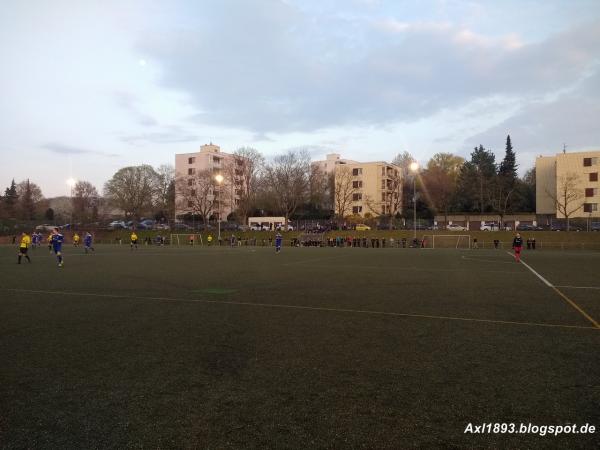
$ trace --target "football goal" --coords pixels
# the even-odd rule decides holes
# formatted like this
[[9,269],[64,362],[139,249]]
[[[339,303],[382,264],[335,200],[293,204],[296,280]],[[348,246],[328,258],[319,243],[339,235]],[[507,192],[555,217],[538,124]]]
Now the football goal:
[[[170,234],[170,245],[203,245],[202,234],[188,233],[186,234]],[[191,242],[193,237],[193,243]]]
[[422,239],[424,248],[444,248],[467,249],[471,249],[471,235],[437,235],[424,235]]

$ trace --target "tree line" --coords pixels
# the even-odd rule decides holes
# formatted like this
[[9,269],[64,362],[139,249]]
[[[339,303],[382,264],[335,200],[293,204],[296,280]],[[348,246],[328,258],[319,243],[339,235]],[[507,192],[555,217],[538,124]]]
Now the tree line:
[[[257,149],[246,147],[236,150],[229,162],[217,170],[223,179],[219,182],[213,169],[177,175],[172,165],[165,165],[155,168],[149,165],[129,166],[119,170],[103,185],[102,196],[89,181],[77,181],[62,213],[64,219],[87,223],[99,221],[116,213],[132,220],[144,217],[171,220],[177,211],[187,211],[187,217],[206,222],[213,220],[226,208],[233,211],[229,218],[244,224],[249,216],[280,215],[286,218],[321,219],[344,221],[375,217],[384,222],[410,217],[415,201],[419,217],[425,218],[457,212],[492,213],[502,216],[512,212],[535,212],[535,169],[529,169],[522,178],[518,176],[516,157],[511,140],[507,135],[504,158],[497,163],[494,153],[481,145],[473,149],[468,160],[451,153],[436,153],[417,174],[412,174],[408,166],[415,160],[409,152],[400,153],[391,161],[400,169],[387,174],[388,195],[381,199],[363,199],[368,209],[361,215],[353,215],[351,205],[360,196],[362,185],[342,166],[338,167],[337,175],[324,173],[318,165],[312,164],[309,153],[302,149],[294,149],[267,160]],[[55,214],[36,183],[26,180],[18,183],[12,182],[0,199],[0,217],[28,220],[39,219],[55,220]],[[413,175],[416,188],[413,193]]]

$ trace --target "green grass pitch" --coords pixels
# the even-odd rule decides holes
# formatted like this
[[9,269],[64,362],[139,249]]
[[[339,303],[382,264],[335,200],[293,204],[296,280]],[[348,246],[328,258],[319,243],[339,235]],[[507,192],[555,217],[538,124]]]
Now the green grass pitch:
[[99,245],[95,254],[83,255],[83,249],[65,248],[65,266],[59,269],[45,247],[31,251],[33,263],[17,265],[14,247],[0,247],[0,442],[1,448],[394,448],[597,448],[600,433],[553,436],[463,433],[468,423],[531,423],[535,425],[593,424],[600,429],[600,331],[589,318],[600,322],[600,251],[524,251],[524,261],[565,295],[572,304],[502,250],[450,250],[334,248],[285,248],[277,256],[272,248],[143,247],[132,253],[127,246]]

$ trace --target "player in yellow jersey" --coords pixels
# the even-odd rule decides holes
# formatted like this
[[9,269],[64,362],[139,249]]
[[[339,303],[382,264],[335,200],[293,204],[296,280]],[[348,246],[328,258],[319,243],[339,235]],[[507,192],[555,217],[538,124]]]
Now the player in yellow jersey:
[[28,255],[28,249],[31,243],[31,237],[25,232],[23,232],[21,236],[21,240],[19,245],[18,260],[18,264],[21,264],[21,260],[24,255],[25,257],[29,263],[31,263],[31,259]]
[[80,237],[76,231],[73,236],[73,245],[76,247],[78,247],[80,242]]
[[134,247],[137,250],[138,237],[134,230],[132,232],[130,237],[131,243],[131,250],[133,251]]
[[52,253],[52,233],[47,237],[47,241],[49,252]]

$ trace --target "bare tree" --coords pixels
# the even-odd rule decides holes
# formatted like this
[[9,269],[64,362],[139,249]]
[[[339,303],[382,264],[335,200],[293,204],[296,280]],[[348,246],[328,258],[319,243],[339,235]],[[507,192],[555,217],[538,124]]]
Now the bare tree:
[[557,180],[557,186],[556,193],[547,188],[545,190],[548,196],[550,196],[555,204],[557,212],[564,216],[567,221],[567,231],[570,231],[570,217],[576,212],[583,207],[584,192],[579,188],[580,178],[577,173],[571,172],[561,176]]
[[437,153],[428,161],[426,169],[421,176],[423,187],[427,193],[427,197],[430,202],[430,206],[434,211],[443,213],[445,218],[445,223],[448,223],[448,212],[451,206],[456,190],[459,175],[465,158],[448,153]]
[[310,157],[307,151],[300,150],[292,150],[285,154],[277,156],[274,158],[271,164],[267,165],[264,178],[267,191],[271,193],[277,210],[285,216],[285,227],[287,228],[289,218],[306,199],[308,194],[309,185]]
[[258,193],[260,189],[260,178],[264,171],[265,161],[263,155],[255,149],[250,147],[242,147],[234,152],[234,159],[233,174],[235,195],[237,199],[237,214],[242,223],[246,223],[248,217],[252,209],[256,206]]
[[95,187],[89,181],[77,181],[73,189],[72,205],[74,217],[80,220],[87,220],[97,216],[99,195]]
[[178,212],[185,212],[201,216],[205,225],[212,214],[219,211],[219,201],[222,201],[217,190],[217,183],[211,170],[205,170],[196,172],[194,176],[184,176],[178,177],[175,183],[178,201],[177,208]]
[[155,208],[156,212],[164,217],[173,218],[175,207],[175,170],[173,166],[168,164],[163,164],[156,169],[157,177],[157,186],[155,202]]
[[351,206],[353,201],[353,196],[359,193],[362,181],[356,181],[353,179],[352,170],[345,165],[339,165],[335,168],[334,177],[334,192],[333,196],[334,200],[334,210],[338,220],[343,221],[345,217],[352,212]]
[[31,182],[28,179],[21,182],[16,185],[16,193],[18,200],[18,210],[20,218],[30,220],[35,218],[36,210],[36,206],[44,199],[40,188],[36,184]]
[[105,184],[104,189],[105,197],[116,207],[122,210],[127,218],[131,216],[139,218],[141,214],[151,211],[157,190],[158,180],[158,176],[154,169],[148,165],[141,165],[122,168],[114,174],[112,178]]
[[332,210],[329,177],[317,164],[311,164],[309,178],[309,201],[312,205],[312,206],[318,210]]

